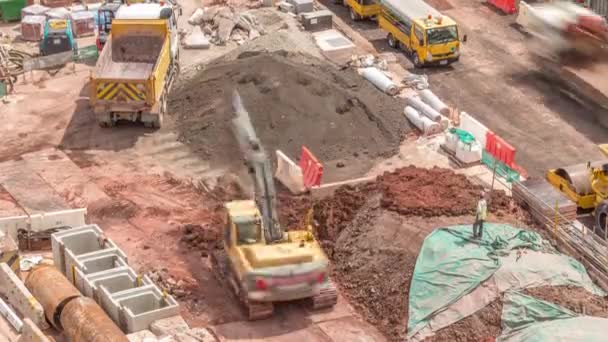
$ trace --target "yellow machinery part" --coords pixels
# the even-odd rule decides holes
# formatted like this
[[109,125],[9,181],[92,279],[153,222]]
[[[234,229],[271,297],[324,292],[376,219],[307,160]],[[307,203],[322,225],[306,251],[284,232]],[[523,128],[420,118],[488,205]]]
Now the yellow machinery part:
[[599,144],[598,146],[601,152],[606,156],[608,156],[608,144]]
[[547,181],[572,201],[576,203],[578,208],[587,209],[594,209],[596,205],[596,194],[580,195],[574,190],[569,182],[560,176],[556,173],[556,169],[552,169],[547,172],[546,177]]

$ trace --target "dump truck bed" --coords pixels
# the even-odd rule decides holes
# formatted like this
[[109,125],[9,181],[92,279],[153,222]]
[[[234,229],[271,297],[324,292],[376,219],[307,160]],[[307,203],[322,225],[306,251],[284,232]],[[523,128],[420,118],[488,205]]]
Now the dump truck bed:
[[135,36],[119,37],[108,40],[99,59],[96,70],[96,77],[103,79],[118,79],[147,80],[152,74],[162,48],[163,41],[161,37],[140,35]]

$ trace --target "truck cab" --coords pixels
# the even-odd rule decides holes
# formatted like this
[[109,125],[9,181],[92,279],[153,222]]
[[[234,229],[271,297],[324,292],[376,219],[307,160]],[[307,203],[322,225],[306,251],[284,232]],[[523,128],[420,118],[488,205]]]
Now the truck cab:
[[412,61],[416,67],[421,67],[429,65],[448,65],[459,60],[460,56],[460,41],[458,27],[452,19],[443,16],[433,17],[429,15],[427,18],[411,20],[400,20],[387,9],[383,9],[382,13],[379,16],[379,25],[388,32],[387,39],[389,46],[405,50],[412,57]]
[[375,18],[380,12],[380,4],[373,0],[345,0],[343,4],[348,7],[351,20],[356,21],[364,19]]

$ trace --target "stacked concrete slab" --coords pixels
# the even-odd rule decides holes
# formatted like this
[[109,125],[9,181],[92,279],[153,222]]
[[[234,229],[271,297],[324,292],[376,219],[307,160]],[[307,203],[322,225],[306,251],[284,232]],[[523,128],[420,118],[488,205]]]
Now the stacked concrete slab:
[[93,299],[99,304],[121,329],[127,333],[131,333],[149,328],[151,322],[180,314],[177,302],[170,296],[163,293],[146,276],[140,277],[129,267],[126,255],[111,239],[106,238],[101,229],[96,225],[85,225],[56,233],[52,235],[52,245],[53,255],[56,267],[63,272],[84,295]]

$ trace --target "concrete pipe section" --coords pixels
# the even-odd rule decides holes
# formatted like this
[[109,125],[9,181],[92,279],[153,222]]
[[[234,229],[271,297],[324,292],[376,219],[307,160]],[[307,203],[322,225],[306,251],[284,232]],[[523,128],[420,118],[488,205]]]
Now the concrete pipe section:
[[79,297],[68,302],[65,306],[61,314],[61,322],[64,329],[64,333],[69,341],[94,342],[127,342],[129,341],[125,335],[106,314],[100,306],[93,300],[86,297]]
[[62,330],[60,319],[61,313],[65,305],[71,300],[82,295],[55,266],[45,265],[40,265],[33,269],[25,281],[25,284],[32,294],[42,305],[47,319],[52,325],[60,331]]

